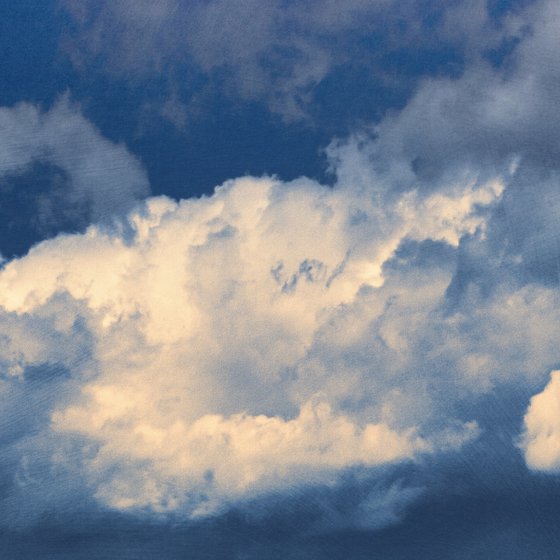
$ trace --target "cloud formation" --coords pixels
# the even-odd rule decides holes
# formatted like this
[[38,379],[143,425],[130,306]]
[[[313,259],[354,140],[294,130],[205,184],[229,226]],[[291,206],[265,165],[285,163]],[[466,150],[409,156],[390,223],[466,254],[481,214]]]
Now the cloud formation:
[[[375,81],[368,85],[408,90],[407,79],[414,83],[414,67],[430,66],[421,60],[433,60],[440,71],[461,66],[462,58],[476,58],[486,49],[497,48],[504,39],[518,36],[519,24],[515,16],[509,13],[498,21],[490,17],[487,3],[481,0],[473,2],[433,3],[415,0],[396,2],[392,0],[340,2],[308,0],[304,2],[213,0],[209,2],[191,1],[188,6],[175,0],[160,1],[156,6],[146,2],[72,2],[61,0],[61,4],[76,24],[76,31],[66,38],[65,49],[78,68],[91,68],[102,60],[103,71],[118,76],[126,76],[140,82],[150,76],[173,76],[173,87],[179,84],[184,94],[184,110],[194,98],[195,105],[204,97],[204,88],[193,93],[190,89],[197,79],[191,76],[203,75],[207,84],[215,84],[227,94],[246,101],[262,101],[272,111],[288,121],[308,119],[312,112],[317,88],[327,80],[339,81],[338,71],[350,69],[344,76],[351,89],[359,90],[364,74],[375,75]],[[436,53],[444,48],[456,54],[439,59]],[[394,73],[404,68],[399,84],[395,84]],[[416,49],[415,57],[406,51]]]
[[[5,263],[0,273],[0,349],[2,424],[7,427],[5,469],[15,473],[10,500],[39,490],[45,503],[73,498],[58,495],[53,481],[64,480],[62,487],[117,511],[198,517],[271,493],[288,494],[297,487],[331,483],[353,468],[386,473],[399,464],[440,458],[468,447],[484,430],[480,400],[516,391],[524,398],[536,393],[526,414],[522,449],[531,470],[558,471],[557,373],[542,390],[560,357],[556,334],[560,328],[558,207],[558,66],[556,62],[558,7],[551,1],[525,7],[526,26],[511,14],[492,30],[485,3],[477,3],[466,34],[455,28],[466,6],[460,2],[444,14],[439,33],[461,43],[470,64],[461,75],[426,77],[403,109],[345,139],[333,141],[327,150],[335,185],[329,188],[307,178],[285,183],[273,177],[243,177],[226,182],[211,196],[177,202],[165,197],[147,199],[123,217],[131,202],[149,192],[142,168],[125,148],[108,142],[65,100],[45,114],[26,104],[3,111],[5,122],[26,139],[4,157],[7,173],[21,173],[32,161],[45,159],[69,174],[72,197],[92,208],[92,221],[116,211],[120,219],[90,226],[84,234],[59,236],[34,247],[27,256]],[[123,25],[121,50],[125,53],[109,70],[159,72],[169,57],[186,51],[206,73],[225,67],[246,84],[234,82],[242,96],[265,96],[273,109],[300,119],[306,92],[337,64],[319,37],[327,23],[337,22],[334,37],[395,4],[353,2],[340,9],[327,2],[298,26],[287,7],[279,24],[274,1],[257,11],[252,2],[236,3],[236,14],[263,33],[255,38],[230,24],[226,2],[194,3],[191,23],[178,22],[175,36],[165,34],[180,5],[163,1],[143,14],[122,1],[95,12],[87,3],[71,9],[85,27],[83,39],[94,55],[108,56],[102,39],[108,27]],[[370,513],[375,527],[394,521],[421,490],[398,483],[374,491],[352,509]],[[282,25],[297,30],[281,89],[259,88],[268,74],[260,55],[278,53],[273,62],[284,68]],[[488,52],[514,36],[516,42],[497,65]],[[514,454],[518,423],[506,438]],[[141,33],[146,51],[135,51],[135,40]],[[75,138],[91,140],[74,154]],[[310,26],[312,42],[300,38]],[[220,40],[209,42],[213,25]],[[184,39],[181,25],[194,28]],[[142,55],[150,62],[134,68]],[[119,187],[99,192],[96,185]],[[332,513],[333,524],[346,524]]]
[[[477,435],[476,423],[440,414],[439,428],[429,424],[433,414],[417,387],[416,372],[404,364],[371,363],[348,372],[345,355],[357,353],[366,331],[377,323],[386,348],[393,357],[407,350],[396,316],[385,319],[398,298],[422,318],[441,302],[451,275],[445,266],[423,271],[424,285],[413,267],[414,282],[397,279],[392,287],[384,287],[392,275],[386,267],[404,240],[420,244],[431,241],[454,252],[462,235],[484,231],[484,207],[497,201],[502,191],[501,183],[473,184],[424,197],[412,192],[389,202],[383,190],[365,192],[349,183],[330,189],[305,179],[286,184],[271,178],[241,178],[220,187],[212,197],[175,203],[165,198],[150,199],[119,225],[89,228],[84,235],[63,235],[35,246],[26,257],[6,263],[0,275],[4,349],[2,355],[6,387],[25,382],[30,368],[51,365],[69,372],[66,388],[52,404],[48,434],[75,440],[82,473],[100,501],[113,508],[201,514],[219,510],[225,503],[300,484],[327,481],[339,470],[355,465],[374,466],[413,459],[420,454],[456,449]],[[412,416],[393,414],[401,399],[419,399]],[[344,328],[329,342],[334,324],[352,322]],[[389,378],[401,375],[401,395]]]
[[560,469],[560,397],[559,393],[560,379],[560,373],[556,370],[551,373],[550,380],[542,392],[532,397],[531,402],[524,419],[525,431],[522,444],[527,464],[532,469],[556,474]]
[[[59,231],[82,229],[93,221],[97,222],[130,209],[136,201],[147,196],[150,191],[147,175],[141,163],[121,144],[116,144],[103,137],[93,124],[82,115],[79,107],[71,102],[68,95],[63,95],[47,112],[26,102],[10,107],[0,108],[0,196],[3,204],[4,220],[4,243],[9,243],[9,234],[28,236],[34,241],[53,235]],[[26,217],[26,224],[17,223],[18,216]],[[1,247],[9,251],[11,246]]]

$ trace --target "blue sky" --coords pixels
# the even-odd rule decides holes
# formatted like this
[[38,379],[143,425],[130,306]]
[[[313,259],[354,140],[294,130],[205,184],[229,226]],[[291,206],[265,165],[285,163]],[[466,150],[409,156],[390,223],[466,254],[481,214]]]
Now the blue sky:
[[559,6],[552,0],[399,0],[231,0],[0,1],[0,404],[0,548],[6,558],[394,559],[557,558],[560,493],[560,292],[560,132]]

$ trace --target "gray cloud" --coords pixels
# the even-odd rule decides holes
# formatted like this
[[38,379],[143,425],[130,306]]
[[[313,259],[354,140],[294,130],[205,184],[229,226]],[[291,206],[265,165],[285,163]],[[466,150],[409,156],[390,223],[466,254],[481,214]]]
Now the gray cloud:
[[[66,51],[78,67],[91,68],[94,61],[100,62],[104,71],[142,81],[153,74],[169,77],[173,82],[189,80],[184,68],[192,66],[211,79],[219,79],[226,92],[246,100],[264,101],[271,110],[290,121],[309,118],[316,87],[335,70],[353,65],[375,75],[380,83],[392,88],[397,72],[401,87],[407,73],[414,74],[413,66],[403,73],[395,61],[407,48],[436,53],[446,48],[458,50],[459,57],[476,58],[486,49],[497,47],[505,37],[516,37],[519,33],[519,21],[511,15],[498,23],[489,18],[485,1],[451,3],[443,5],[411,0],[396,2],[390,0],[341,2],[308,0],[302,2],[214,0],[210,2],[193,1],[186,4],[171,0],[151,4],[121,0],[117,2],[74,2],[61,0],[62,5],[78,23],[78,31],[66,40]],[[348,88],[360,88],[350,80]]]
[[[0,194],[5,214],[3,227],[8,228],[22,214],[28,222],[22,225],[22,231],[14,230],[14,235],[25,235],[36,242],[36,235],[54,234],[62,229],[81,229],[92,221],[100,221],[130,209],[136,201],[148,195],[150,190],[146,173],[141,163],[121,144],[116,144],[103,137],[93,124],[83,117],[78,106],[72,104],[67,95],[57,101],[51,109],[45,112],[30,104],[21,103],[9,108],[0,108]],[[41,189],[36,188],[43,183]]]
[[[1,305],[5,313],[2,364],[8,395],[28,379],[33,367],[60,366],[71,375],[41,411],[49,419],[46,438],[63,448],[75,441],[74,454],[52,453],[53,469],[79,477],[99,503],[116,510],[197,517],[221,512],[224,507],[270,493],[336,480],[338,473],[353,466],[378,467],[416,460],[422,455],[453,452],[478,435],[476,422],[441,413],[439,426],[432,422],[432,390],[417,391],[412,343],[399,333],[404,315],[421,325],[443,298],[452,273],[446,266],[399,276],[384,268],[404,240],[433,240],[454,253],[462,236],[484,227],[485,218],[478,208],[494,204],[501,194],[500,184],[466,185],[419,199],[413,192],[391,201],[382,185],[369,197],[354,183],[341,183],[331,190],[307,179],[285,184],[270,178],[242,178],[228,182],[211,197],[175,203],[165,198],[150,199],[113,230],[91,226],[84,235],[64,235],[35,246],[26,257],[8,262],[0,273]],[[376,509],[366,498],[362,505],[376,527],[395,520],[412,495],[410,488],[387,488],[386,506]],[[390,410],[402,402],[416,402],[415,415],[397,416]],[[386,338],[387,352],[363,352],[380,337]],[[391,303],[400,292],[403,308]]]

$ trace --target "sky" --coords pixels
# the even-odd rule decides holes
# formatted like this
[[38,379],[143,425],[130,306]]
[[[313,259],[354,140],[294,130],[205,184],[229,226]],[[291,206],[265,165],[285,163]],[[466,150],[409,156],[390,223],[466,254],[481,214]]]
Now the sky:
[[111,0],[0,0],[0,550],[6,559],[437,560],[557,558],[560,505],[560,167],[560,4],[554,0]]

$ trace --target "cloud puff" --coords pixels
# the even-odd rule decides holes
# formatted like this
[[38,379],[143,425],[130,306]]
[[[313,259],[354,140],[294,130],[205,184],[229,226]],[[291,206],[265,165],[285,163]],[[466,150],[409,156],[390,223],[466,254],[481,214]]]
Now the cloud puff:
[[[153,421],[130,418],[130,414],[148,405],[142,398],[131,394],[123,395],[121,387],[93,386],[86,391],[91,397],[87,407],[67,409],[53,417],[54,430],[101,438],[106,442],[87,467],[88,473],[97,487],[95,496],[112,508],[124,510],[148,507],[158,512],[183,511],[195,516],[213,513],[228,502],[299,485],[324,481],[324,474],[353,465],[375,466],[411,458],[418,452],[430,450],[428,444],[410,432],[399,434],[383,424],[367,424],[362,428],[344,415],[333,415],[328,404],[305,403],[296,418],[290,420],[262,415],[236,414],[226,418],[220,415],[204,415],[188,425],[179,419],[169,426],[154,427]],[[114,469],[118,469],[108,478],[106,472]]]
[[[477,435],[476,424],[449,415],[434,426],[425,397],[403,382],[403,395],[397,395],[386,364],[371,362],[361,387],[356,376],[364,373],[359,365],[349,375],[345,357],[372,323],[381,322],[398,291],[405,304],[423,316],[443,299],[451,272],[439,266],[427,272],[423,288],[414,269],[412,283],[399,279],[392,288],[384,289],[392,272],[386,267],[404,240],[421,244],[429,240],[455,251],[461,237],[485,230],[484,207],[495,202],[503,190],[499,182],[458,186],[427,197],[412,192],[390,201],[384,189],[365,191],[346,183],[330,189],[305,179],[286,184],[270,178],[241,178],[221,186],[212,197],[175,202],[165,198],[150,198],[124,221],[108,226],[92,226],[82,235],[64,235],[37,245],[23,258],[6,263],[0,274],[0,304],[3,310],[1,356],[7,395],[47,363],[69,373],[59,381],[65,388],[49,400],[49,436],[74,442],[78,467],[59,453],[54,462],[79,471],[101,502],[116,509],[175,511],[196,515],[215,511],[226,503],[294,485],[330,480],[337,471],[355,465],[378,466],[460,446]],[[400,398],[417,400],[423,414],[400,417],[389,409],[400,406]],[[408,352],[397,331],[382,333],[396,355]],[[335,321],[350,321],[327,349],[320,350]],[[414,386],[415,370],[403,368],[399,376]],[[355,322],[350,315],[360,308],[365,315]]]
[[524,419],[525,432],[523,437],[522,446],[527,464],[533,470],[555,473],[560,472],[560,372],[556,370],[550,374],[550,380],[543,390],[532,398]]
[[490,167],[495,174],[497,169],[517,169],[520,163],[556,168],[558,129],[558,117],[554,109],[557,101],[557,84],[560,68],[553,54],[558,48],[559,38],[553,31],[560,17],[557,2],[536,2],[532,10],[524,16],[525,31],[503,65],[497,67],[484,58],[473,61],[459,78],[449,76],[425,77],[402,111],[389,113],[373,130],[376,141],[367,144],[378,170],[388,175],[394,182],[394,188],[406,188],[415,183],[426,188],[437,188],[439,184],[473,171],[479,173]]
[[[128,211],[136,201],[148,195],[150,190],[146,173],[140,162],[121,144],[116,144],[103,137],[93,124],[86,119],[66,95],[61,98],[46,112],[29,103],[21,103],[9,108],[0,108],[0,194],[4,207],[10,208],[4,219],[9,227],[22,214],[27,216],[27,228],[38,230],[22,232],[36,239],[38,233],[41,238],[67,228],[71,229],[82,228],[93,220],[97,222],[116,213]],[[36,185],[46,180],[47,184],[43,191],[37,190]]]

